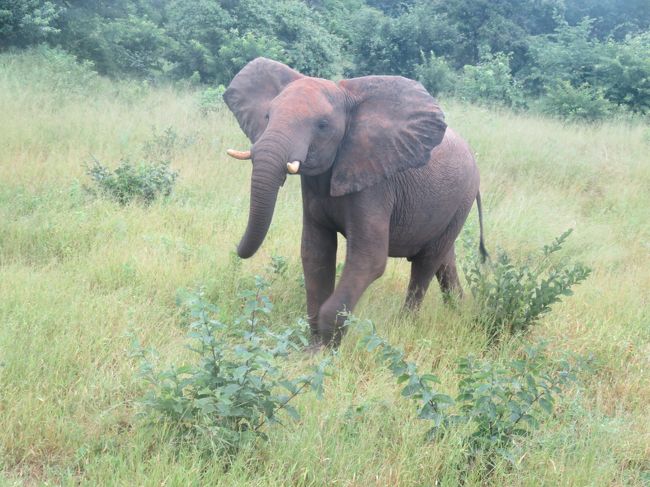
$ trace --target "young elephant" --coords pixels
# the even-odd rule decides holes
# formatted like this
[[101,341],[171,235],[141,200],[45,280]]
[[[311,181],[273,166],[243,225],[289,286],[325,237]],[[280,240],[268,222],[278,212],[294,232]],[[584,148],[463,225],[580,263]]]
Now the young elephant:
[[[479,210],[481,253],[485,256],[479,188],[479,173],[468,144],[445,124],[443,114],[436,102],[419,83],[402,77],[370,76],[334,82],[305,76],[280,63],[259,57],[248,64],[235,76],[224,95],[224,100],[253,144],[250,151],[227,151],[232,157],[253,161],[249,220],[246,231],[237,249],[240,258],[248,258],[258,250],[269,229],[279,188],[288,174],[300,174],[303,200],[303,225],[301,253],[305,279],[308,317],[315,344],[339,345],[344,320],[339,313],[352,310],[367,287],[384,272],[388,257],[406,257],[411,263],[411,275],[406,300],[408,308],[418,308],[434,274],[444,292],[461,292],[455,261],[454,244],[475,199]],[[339,284],[335,287],[337,232],[345,235],[347,248],[345,264]]]

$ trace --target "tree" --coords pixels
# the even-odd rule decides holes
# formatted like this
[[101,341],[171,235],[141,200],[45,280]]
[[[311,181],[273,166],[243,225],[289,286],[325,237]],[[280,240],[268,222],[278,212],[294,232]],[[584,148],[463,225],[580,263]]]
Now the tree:
[[59,32],[56,22],[61,13],[62,9],[54,3],[49,1],[29,0],[0,0],[0,46],[8,46],[12,45],[23,47],[47,40]]

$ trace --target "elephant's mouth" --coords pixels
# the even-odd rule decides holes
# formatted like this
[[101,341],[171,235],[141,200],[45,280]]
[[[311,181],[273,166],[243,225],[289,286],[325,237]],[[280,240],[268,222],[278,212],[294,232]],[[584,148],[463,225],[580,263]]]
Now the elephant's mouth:
[[316,176],[325,173],[329,167],[323,167],[323,164],[319,162],[316,156],[316,152],[311,146],[307,152],[306,156],[302,159],[297,159],[300,163],[300,167],[299,174],[310,176]]

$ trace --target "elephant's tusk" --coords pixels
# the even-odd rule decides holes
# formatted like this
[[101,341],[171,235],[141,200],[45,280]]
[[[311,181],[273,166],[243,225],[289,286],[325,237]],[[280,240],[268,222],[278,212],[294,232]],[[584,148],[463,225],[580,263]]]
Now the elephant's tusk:
[[232,149],[227,149],[227,154],[232,157],[236,159],[243,160],[250,160],[251,158],[251,151],[240,151]]
[[300,161],[295,160],[297,161],[295,161],[288,163],[287,164],[287,169],[290,174],[294,174],[298,173],[300,165]]

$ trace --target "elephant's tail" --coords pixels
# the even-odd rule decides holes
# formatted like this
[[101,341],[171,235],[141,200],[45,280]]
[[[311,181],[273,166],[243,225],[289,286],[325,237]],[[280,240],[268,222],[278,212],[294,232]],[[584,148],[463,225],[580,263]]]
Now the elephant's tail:
[[479,249],[481,256],[481,262],[483,263],[490,257],[486,249],[484,241],[484,236],[483,219],[481,199],[480,190],[477,194],[476,198],[479,220],[480,236],[479,245]]

